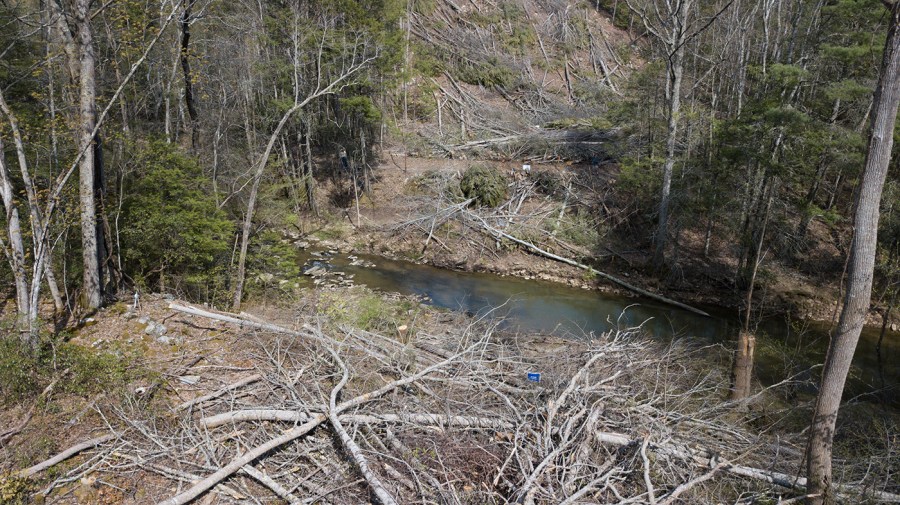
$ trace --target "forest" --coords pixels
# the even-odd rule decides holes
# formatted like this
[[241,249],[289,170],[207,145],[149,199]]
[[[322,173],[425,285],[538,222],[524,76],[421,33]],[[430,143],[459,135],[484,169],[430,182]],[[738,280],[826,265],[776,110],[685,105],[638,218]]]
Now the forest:
[[0,249],[0,503],[648,503],[900,503],[900,299],[900,155],[894,146],[900,89],[900,0],[0,0]]

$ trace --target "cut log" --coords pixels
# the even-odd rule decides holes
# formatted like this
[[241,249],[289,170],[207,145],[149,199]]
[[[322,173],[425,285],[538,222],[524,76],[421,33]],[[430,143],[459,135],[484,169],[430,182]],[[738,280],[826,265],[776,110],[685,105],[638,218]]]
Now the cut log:
[[170,303],[168,307],[172,310],[192,315],[225,322],[229,322],[240,326],[252,328],[278,333],[286,334],[302,338],[320,343],[333,343],[333,341],[305,327],[306,331],[304,332],[293,330],[269,323],[258,322],[238,317],[233,314],[212,312],[193,307]]

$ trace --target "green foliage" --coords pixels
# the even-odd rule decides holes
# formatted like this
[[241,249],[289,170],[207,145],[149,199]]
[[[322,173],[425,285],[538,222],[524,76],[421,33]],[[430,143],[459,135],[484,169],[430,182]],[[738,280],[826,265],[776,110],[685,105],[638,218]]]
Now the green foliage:
[[477,85],[488,87],[499,86],[506,89],[512,88],[516,82],[517,78],[516,74],[497,57],[491,56],[486,61],[474,63],[468,60],[452,67],[452,73],[458,79],[469,84]]
[[409,115],[413,118],[422,120],[426,120],[435,114],[437,108],[435,98],[433,93],[436,88],[432,83],[424,83],[413,88],[409,91],[408,102]]
[[459,186],[464,196],[473,199],[476,205],[490,207],[495,207],[501,204],[507,196],[508,182],[505,176],[498,171],[487,167],[483,165],[474,165],[467,170],[463,175],[460,181]]
[[809,204],[803,211],[806,216],[821,218],[827,225],[833,226],[842,220],[842,215],[835,209],[824,209],[814,204]]
[[596,5],[601,9],[607,12],[612,18],[613,25],[621,29],[628,29],[631,21],[631,13],[626,4],[627,3],[616,0],[597,0]]
[[807,124],[809,120],[808,115],[791,106],[784,106],[770,109],[765,111],[762,117],[768,124],[774,127],[788,128],[796,132]]
[[830,83],[825,87],[825,95],[831,101],[839,99],[845,102],[854,101],[862,99],[867,99],[872,93],[871,87],[859,83],[853,80],[847,79]]
[[657,199],[661,182],[660,169],[659,171],[660,162],[649,158],[637,159],[628,158],[622,161],[617,183],[621,195],[626,195],[637,208],[644,209],[646,215],[654,212],[658,205]]
[[596,216],[588,209],[579,206],[575,206],[573,211],[567,212],[558,223],[553,222],[550,231],[554,232],[560,238],[570,243],[585,247],[591,250],[598,246],[601,242],[603,232],[598,226],[596,220]]
[[35,484],[26,477],[22,477],[15,473],[0,474],[0,504],[9,505],[24,505],[30,502],[30,496]]
[[126,269],[136,279],[158,282],[163,275],[184,276],[185,280],[210,282],[222,273],[214,268],[228,251],[234,226],[216,204],[208,188],[196,161],[179,152],[173,145],[160,142],[152,142],[136,151],[135,170],[125,182],[125,197],[121,217],[121,247]]
[[531,173],[530,177],[532,181],[534,181],[536,189],[547,196],[562,197],[565,190],[565,188],[562,180],[558,173],[552,170],[538,170]]
[[438,58],[433,49],[419,43],[415,43],[412,50],[415,55],[413,66],[416,71],[421,75],[427,77],[438,77],[445,69],[445,65],[442,59]]
[[141,373],[139,369],[130,366],[133,357],[125,358],[119,353],[87,348],[66,341],[63,334],[52,338],[44,337],[38,352],[33,352],[18,339],[11,322],[7,321],[2,323],[4,334],[0,339],[0,405],[6,405],[37,396],[43,388],[53,380],[62,377],[54,388],[58,392],[69,393],[86,396],[104,391],[111,391],[122,387]]
[[340,102],[345,114],[356,117],[360,120],[372,124],[380,123],[382,117],[381,112],[372,101],[370,97],[366,96],[353,96],[345,98],[341,98]]
[[767,78],[772,82],[786,88],[795,86],[808,77],[808,71],[799,66],[787,64],[775,63],[768,68],[768,73]]

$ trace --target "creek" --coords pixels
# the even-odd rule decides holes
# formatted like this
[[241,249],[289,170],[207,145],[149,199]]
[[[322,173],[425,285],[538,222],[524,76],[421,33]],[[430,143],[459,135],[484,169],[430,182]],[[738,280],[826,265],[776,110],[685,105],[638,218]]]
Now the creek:
[[[342,273],[356,284],[363,284],[374,290],[422,297],[431,305],[476,315],[503,318],[502,329],[515,332],[551,334],[562,337],[584,338],[618,328],[640,326],[649,337],[660,339],[682,338],[698,345],[721,344],[726,350],[733,347],[740,326],[737,312],[719,307],[699,306],[713,316],[705,317],[651,300],[571,287],[557,283],[480,273],[454,271],[431,266],[367,255],[348,256],[344,254],[306,253],[300,259],[325,270]],[[830,324],[792,319],[782,316],[771,316],[756,322],[757,347],[754,373],[763,385],[772,385],[792,375],[798,381],[797,392],[814,395],[828,345]],[[900,334],[889,331],[883,338],[880,361],[876,349],[881,327],[866,327],[861,336],[845,391],[845,399],[855,398],[864,401],[883,401],[895,408],[900,407],[900,353]]]

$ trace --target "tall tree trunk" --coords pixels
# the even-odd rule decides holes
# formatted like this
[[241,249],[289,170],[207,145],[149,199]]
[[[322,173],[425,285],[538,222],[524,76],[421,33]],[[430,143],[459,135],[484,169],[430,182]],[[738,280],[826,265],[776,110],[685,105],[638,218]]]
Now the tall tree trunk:
[[311,127],[309,122],[305,120],[301,122],[301,127],[303,131],[303,138],[302,147],[303,151],[301,156],[304,161],[302,164],[305,168],[303,174],[307,199],[310,210],[318,217],[319,213],[315,195],[316,191],[316,182],[314,176],[311,149]]
[[17,324],[22,336],[23,342],[33,348],[36,343],[33,334],[29,330],[30,301],[25,260],[24,246],[19,215],[15,203],[12,182],[7,169],[3,152],[2,138],[0,141],[0,195],[5,211],[5,221],[8,244],[0,237],[0,243],[8,259],[13,275],[15,287],[17,310]]
[[669,216],[671,201],[671,184],[675,162],[675,154],[677,142],[681,103],[681,86],[683,74],[683,62],[684,48],[682,44],[671,55],[667,78],[668,121],[666,149],[666,156],[663,169],[663,182],[660,197],[658,226],[655,241],[655,248],[653,260],[655,266],[658,270],[663,267],[665,260],[665,249],[667,241]]
[[181,33],[180,62],[183,72],[185,95],[185,104],[188,110],[191,148],[196,150],[199,133],[198,126],[198,114],[196,106],[196,102],[193,91],[193,78],[190,65],[189,56],[190,26],[192,9],[196,0],[184,0],[185,7],[179,22]]
[[89,0],[76,0],[75,5],[75,21],[78,28],[78,50],[80,61],[79,75],[80,81],[80,148],[85,151],[79,166],[79,193],[81,228],[83,269],[82,306],[88,310],[97,310],[101,305],[101,284],[97,235],[97,220],[95,198],[95,150],[89,146],[94,142],[93,133],[96,123],[96,101],[95,58],[90,21]]
[[37,311],[40,295],[41,272],[45,276],[54,304],[57,313],[62,313],[65,308],[52,268],[49,249],[47,250],[46,233],[49,223],[44,220],[38,201],[37,191],[30,174],[23,140],[16,116],[6,102],[2,92],[0,92],[0,109],[6,117],[13,135],[17,156],[20,175],[24,185],[28,203],[30,223],[32,228],[33,260],[34,264],[31,291],[29,295],[30,299],[30,311],[29,318],[33,325],[38,317]]
[[855,231],[851,247],[847,289],[839,324],[829,346],[811,427],[807,451],[809,504],[817,505],[832,502],[834,498],[831,459],[836,420],[846,379],[870,303],[876,251],[880,201],[889,165],[900,94],[900,0],[888,4],[891,9],[888,34],[885,45],[880,78],[874,94],[874,105],[866,161],[860,184],[854,220]]

